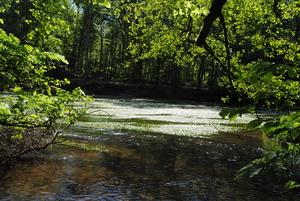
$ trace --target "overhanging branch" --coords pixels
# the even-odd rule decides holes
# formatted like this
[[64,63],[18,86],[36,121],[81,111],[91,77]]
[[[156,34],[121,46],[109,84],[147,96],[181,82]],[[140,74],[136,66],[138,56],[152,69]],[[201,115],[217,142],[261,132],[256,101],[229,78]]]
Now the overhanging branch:
[[[204,19],[203,25],[201,30],[196,41],[196,45],[199,46],[203,46],[214,59],[219,62],[222,67],[225,71],[229,81],[229,84],[233,94],[238,97],[239,95],[236,91],[234,86],[233,83],[231,74],[230,53],[229,49],[228,34],[227,29],[225,23],[224,17],[222,13],[222,9],[227,0],[214,0],[211,6],[210,11],[210,12]],[[227,65],[222,63],[216,56],[212,50],[211,50],[206,42],[206,40],[214,22],[217,18],[219,18],[224,32],[225,42],[226,51],[227,59],[226,57],[227,63]]]
[[196,45],[199,46],[203,46],[205,43],[205,41],[210,31],[214,21],[219,17],[220,17],[223,6],[227,1],[228,0],[214,0],[210,9],[210,12],[204,19],[203,25],[201,30],[196,41]]

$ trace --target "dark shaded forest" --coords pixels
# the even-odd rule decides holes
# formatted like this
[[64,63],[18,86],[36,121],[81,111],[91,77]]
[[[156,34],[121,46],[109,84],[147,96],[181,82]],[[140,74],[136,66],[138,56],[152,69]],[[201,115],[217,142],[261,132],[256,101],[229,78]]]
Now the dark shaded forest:
[[[0,17],[6,22],[1,26],[6,33],[10,33],[19,38],[23,44],[29,43],[34,46],[39,46],[44,50],[64,55],[69,64],[53,61],[48,61],[47,65],[57,67],[44,74],[58,79],[69,78],[72,83],[65,89],[70,89],[80,86],[89,93],[119,95],[125,89],[128,95],[148,96],[157,98],[178,97],[182,99],[218,100],[227,93],[219,93],[225,88],[220,85],[220,79],[223,75],[219,64],[208,54],[196,55],[186,52],[184,57],[192,57],[178,62],[176,50],[169,50],[166,46],[163,55],[144,56],[147,52],[151,52],[151,36],[136,36],[135,34],[146,32],[141,29],[134,33],[134,23],[145,23],[144,19],[137,19],[133,22],[129,19],[135,14],[134,7],[135,1],[112,1],[111,9],[91,1],[62,1],[60,7],[53,7],[48,16],[51,21],[43,28],[48,30],[38,30],[40,22],[30,10],[35,8],[31,1],[15,1]],[[161,19],[159,23],[168,27],[167,33],[173,29],[177,32],[181,29],[174,24],[168,22],[173,19]],[[187,29],[192,29],[189,24],[193,19],[185,20],[179,25]],[[178,52],[183,53],[181,45],[177,44]],[[188,48],[194,44],[183,41]],[[152,25],[151,20],[157,20],[153,18],[148,20],[147,24]],[[182,30],[182,35],[189,30]],[[42,31],[47,32],[40,35]]]

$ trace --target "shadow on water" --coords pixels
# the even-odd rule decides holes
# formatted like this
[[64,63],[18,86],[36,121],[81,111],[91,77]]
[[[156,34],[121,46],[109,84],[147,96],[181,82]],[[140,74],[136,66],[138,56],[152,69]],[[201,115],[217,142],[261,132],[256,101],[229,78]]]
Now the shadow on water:
[[[205,108],[210,107],[211,110],[214,110],[218,112],[220,111],[220,106],[217,104],[204,104],[202,101],[200,106],[199,102],[193,101],[183,101],[173,100],[175,101],[169,100],[164,100],[144,99],[116,99],[111,101],[111,104],[115,106],[116,107],[125,107],[129,109],[131,108],[144,109],[142,108],[161,109],[179,109],[177,108],[186,109]],[[102,101],[104,99],[98,99],[98,101]],[[96,107],[98,106],[93,105]]]
[[295,199],[296,194],[283,192],[280,185],[267,184],[264,179],[259,177],[248,180],[233,181],[234,173],[249,161],[261,155],[262,151],[262,146],[259,133],[255,133],[251,136],[241,136],[230,134],[215,135],[211,139],[148,133],[131,132],[122,135],[104,134],[100,137],[87,139],[71,136],[67,137],[82,143],[94,143],[107,149],[102,151],[90,151],[73,146],[64,145],[60,144],[43,151],[34,157],[27,156],[11,170],[2,177],[0,184],[0,198],[10,200],[39,200],[43,199],[56,200],[75,200],[79,199],[86,200],[276,200],[284,200]]
[[252,160],[262,155],[262,151],[274,145],[265,142],[261,133],[257,131],[245,135],[235,132],[225,132],[213,134],[209,138],[174,135],[159,133],[127,130],[97,129],[93,132],[86,133],[91,127],[75,127],[62,138],[68,139],[65,144],[58,144],[40,152],[25,156],[15,167],[3,174],[0,180],[0,200],[7,200],[185,200],[273,200],[297,200],[300,194],[296,192],[286,192],[282,191],[283,180],[278,179],[278,183],[268,184],[263,177],[259,176],[252,179],[233,180],[236,171]]

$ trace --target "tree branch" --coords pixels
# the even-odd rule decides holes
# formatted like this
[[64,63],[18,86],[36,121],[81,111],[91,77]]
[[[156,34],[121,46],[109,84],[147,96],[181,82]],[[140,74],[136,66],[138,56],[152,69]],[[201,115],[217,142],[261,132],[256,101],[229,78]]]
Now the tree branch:
[[0,122],[0,125],[5,126],[19,127],[30,128],[47,128],[51,127],[51,124],[53,123],[48,124],[44,124],[38,125],[27,122],[20,122],[10,123],[4,122]]
[[[204,18],[204,23],[202,28],[196,40],[196,45],[199,46],[204,46],[204,48],[208,51],[210,55],[214,57],[215,60],[219,62],[226,73],[228,78],[229,84],[233,94],[238,97],[239,95],[236,91],[234,86],[233,83],[231,74],[230,53],[229,49],[228,34],[227,29],[225,23],[224,17],[222,13],[222,9],[227,0],[214,0],[212,4],[210,9],[210,13]],[[206,44],[206,39],[212,27],[213,23],[217,18],[219,18],[224,32],[225,42],[226,51],[227,59],[226,57],[227,62],[227,66],[220,61],[209,47],[207,43]]]
[[238,97],[239,97],[239,94],[237,93],[232,80],[231,71],[230,54],[229,47],[228,34],[227,29],[225,24],[225,20],[223,15],[221,12],[219,17],[221,24],[223,28],[224,33],[225,43],[227,58],[227,62],[226,71],[229,83],[231,89],[233,94]]
[[228,1],[226,0],[214,0],[210,9],[210,13],[204,18],[204,23],[202,28],[196,40],[196,45],[199,46],[203,46],[205,43],[205,41],[210,31],[214,21],[219,17],[220,17],[223,5]]

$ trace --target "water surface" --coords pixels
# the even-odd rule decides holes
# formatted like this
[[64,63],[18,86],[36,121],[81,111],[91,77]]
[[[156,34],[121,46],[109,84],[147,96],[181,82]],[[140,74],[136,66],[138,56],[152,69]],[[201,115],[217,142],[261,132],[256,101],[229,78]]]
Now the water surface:
[[268,184],[262,176],[251,179],[233,180],[236,171],[252,160],[262,155],[263,151],[275,145],[265,139],[259,130],[244,135],[242,128],[252,117],[248,115],[232,123],[222,119],[217,115],[222,107],[193,103],[163,102],[141,99],[103,99],[96,99],[88,114],[82,117],[79,122],[68,130],[62,138],[67,140],[62,144],[58,144],[40,152],[27,155],[10,170],[3,174],[0,180],[0,200],[7,200],[273,200],[297,200],[298,193],[294,191],[288,192],[282,191],[283,180],[278,178],[274,184]]

